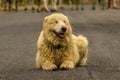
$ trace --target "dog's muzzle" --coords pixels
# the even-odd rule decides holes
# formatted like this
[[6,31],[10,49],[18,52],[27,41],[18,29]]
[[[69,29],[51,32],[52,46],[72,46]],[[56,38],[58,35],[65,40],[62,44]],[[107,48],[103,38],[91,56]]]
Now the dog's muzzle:
[[62,26],[60,32],[52,31],[56,34],[55,35],[62,39],[65,38],[66,34],[67,28],[63,26],[63,28]]
[[61,30],[61,32],[65,33],[67,29],[66,27],[62,27]]

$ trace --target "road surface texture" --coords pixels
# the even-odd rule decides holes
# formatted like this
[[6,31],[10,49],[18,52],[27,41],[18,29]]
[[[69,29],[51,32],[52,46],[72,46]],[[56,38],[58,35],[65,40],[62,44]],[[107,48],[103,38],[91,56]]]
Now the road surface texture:
[[52,13],[47,13],[43,12],[39,13],[33,12],[35,13],[29,12],[31,11],[26,12],[22,11],[14,12],[0,12],[0,80],[120,80],[120,10],[104,10],[106,11],[99,10],[91,11],[93,10],[76,11],[72,11],[65,9],[67,10],[60,11],[69,17],[73,29],[73,33],[77,35],[81,34],[87,37],[89,41],[89,46],[88,63],[86,67],[77,67],[71,70],[66,70],[48,71],[44,71],[40,69],[37,69],[35,65],[35,57],[37,50],[37,49],[36,45],[39,34],[42,28],[42,22],[44,17]]

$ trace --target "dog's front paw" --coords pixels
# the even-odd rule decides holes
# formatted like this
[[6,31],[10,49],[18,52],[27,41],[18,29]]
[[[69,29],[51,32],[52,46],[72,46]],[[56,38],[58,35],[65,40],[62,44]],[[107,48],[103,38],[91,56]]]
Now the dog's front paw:
[[52,63],[50,63],[42,65],[42,69],[44,70],[53,71],[51,70],[56,70],[57,68],[57,66],[56,65]]
[[60,69],[64,69],[62,70],[66,69],[64,70],[69,69],[73,69],[74,67],[74,63],[71,61],[66,61],[61,64]]

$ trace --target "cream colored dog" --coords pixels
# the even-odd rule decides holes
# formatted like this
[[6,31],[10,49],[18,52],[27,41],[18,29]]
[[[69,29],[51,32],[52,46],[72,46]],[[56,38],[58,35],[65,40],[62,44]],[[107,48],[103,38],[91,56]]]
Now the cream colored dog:
[[45,18],[43,24],[43,29],[40,34],[37,44],[38,50],[36,57],[36,65],[38,68],[42,68],[44,70],[54,70],[58,68],[63,69],[72,69],[76,66],[83,66],[85,65],[87,60],[88,46],[88,42],[86,38],[82,36],[76,36],[72,34],[72,31],[71,26],[68,19],[65,15],[59,13],[55,13],[55,14],[50,15],[46,17]]

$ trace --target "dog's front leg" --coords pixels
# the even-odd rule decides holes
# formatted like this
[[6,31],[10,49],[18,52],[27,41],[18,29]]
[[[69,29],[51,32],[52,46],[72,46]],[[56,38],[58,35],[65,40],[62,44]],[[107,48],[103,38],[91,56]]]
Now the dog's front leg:
[[57,68],[57,67],[54,63],[52,59],[48,58],[44,58],[43,57],[41,66],[43,70],[56,70]]
[[57,68],[57,66],[53,63],[47,60],[46,61],[42,63],[42,69],[45,70],[56,70]]
[[66,60],[61,64],[60,69],[73,69],[75,66],[73,61],[69,60]]

